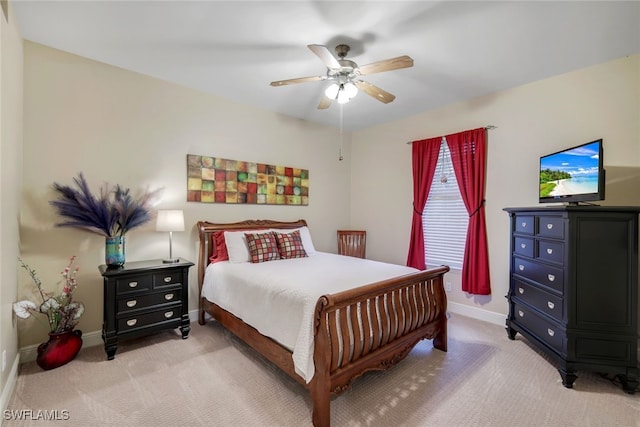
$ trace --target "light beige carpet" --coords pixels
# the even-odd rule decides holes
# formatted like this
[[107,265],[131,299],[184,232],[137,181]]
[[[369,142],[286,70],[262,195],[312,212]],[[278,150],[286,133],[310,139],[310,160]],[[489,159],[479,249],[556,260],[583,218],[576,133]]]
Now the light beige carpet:
[[[41,411],[57,411],[68,416],[68,420],[50,421],[37,420],[25,421],[8,420],[5,412],[3,426],[278,426],[311,426],[311,404],[307,391],[211,320],[205,327],[194,323],[189,338],[183,341],[177,332],[169,331],[138,339],[122,342],[114,360],[107,361],[102,347],[84,348],[70,364],[51,371],[41,371],[34,362],[22,364],[14,393],[7,409],[11,411],[31,410],[34,418]],[[422,341],[400,364],[385,372],[369,373],[362,377],[345,393],[332,399],[332,426],[640,426],[640,394],[625,394],[618,385],[596,373],[580,372],[573,390],[564,388],[557,370],[519,335],[515,341],[509,341],[503,327],[453,314],[449,323],[449,352],[434,350],[430,341]]]

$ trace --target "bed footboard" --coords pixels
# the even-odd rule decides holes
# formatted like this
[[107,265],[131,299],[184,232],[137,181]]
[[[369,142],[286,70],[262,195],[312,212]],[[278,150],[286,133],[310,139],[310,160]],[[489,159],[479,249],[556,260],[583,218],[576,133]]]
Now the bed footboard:
[[330,419],[330,395],[340,393],[347,389],[353,380],[368,371],[387,369],[402,360],[421,339],[433,339],[434,348],[447,351],[446,297],[444,292],[443,277],[450,267],[443,266],[435,269],[418,272],[343,292],[321,297],[316,305],[315,318],[314,356],[315,374],[310,386],[310,390],[313,403],[313,426],[328,426]]

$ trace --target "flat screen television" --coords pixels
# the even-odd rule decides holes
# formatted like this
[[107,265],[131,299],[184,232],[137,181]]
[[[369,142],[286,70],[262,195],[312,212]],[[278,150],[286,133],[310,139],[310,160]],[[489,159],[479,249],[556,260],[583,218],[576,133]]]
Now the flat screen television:
[[605,196],[605,172],[603,164],[603,143],[602,138],[594,141],[540,157],[539,180],[539,203],[561,202],[575,205],[580,203],[604,200]]

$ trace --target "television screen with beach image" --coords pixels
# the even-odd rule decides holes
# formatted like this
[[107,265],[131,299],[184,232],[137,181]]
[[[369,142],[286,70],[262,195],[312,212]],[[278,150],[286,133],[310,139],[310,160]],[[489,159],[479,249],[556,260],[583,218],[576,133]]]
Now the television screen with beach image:
[[601,168],[600,158],[602,151],[601,140],[593,142],[546,156],[540,158],[540,199],[561,199],[578,195],[595,194],[599,193],[599,187]]

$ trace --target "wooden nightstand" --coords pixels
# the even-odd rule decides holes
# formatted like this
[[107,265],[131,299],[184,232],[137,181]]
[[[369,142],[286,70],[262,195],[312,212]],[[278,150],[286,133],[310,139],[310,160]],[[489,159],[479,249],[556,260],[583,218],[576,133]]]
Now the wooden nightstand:
[[193,263],[184,259],[180,259],[175,263],[163,263],[161,259],[126,263],[120,268],[108,269],[106,265],[99,266],[99,270],[104,279],[104,303],[102,337],[105,344],[105,351],[109,360],[113,359],[117,350],[118,340],[136,337],[167,329],[180,328],[183,340],[187,338],[190,328],[188,309],[188,272]]

